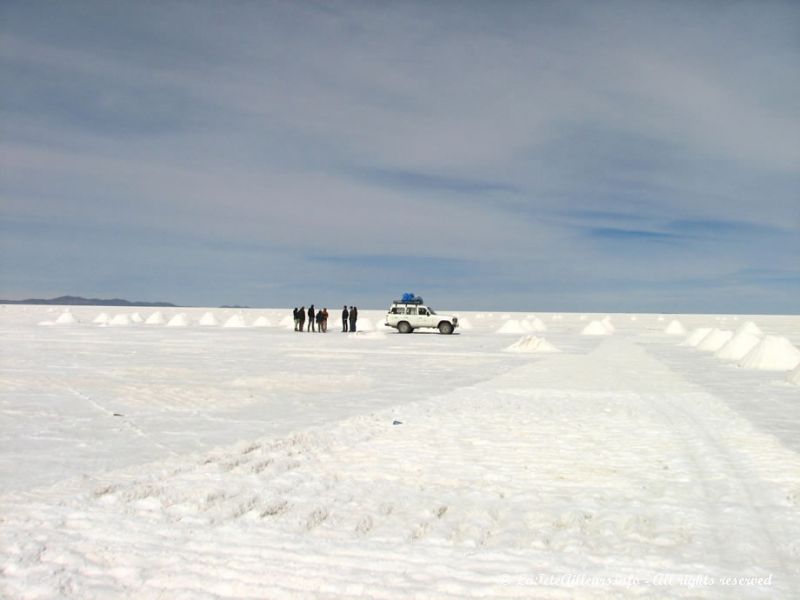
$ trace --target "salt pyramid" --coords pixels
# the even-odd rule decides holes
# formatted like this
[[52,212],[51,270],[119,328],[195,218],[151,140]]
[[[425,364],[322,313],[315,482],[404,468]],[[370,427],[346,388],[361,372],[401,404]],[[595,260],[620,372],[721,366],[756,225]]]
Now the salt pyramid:
[[202,326],[217,326],[219,323],[214,314],[209,311],[204,314],[199,320],[198,324]]
[[743,367],[764,370],[791,370],[796,368],[800,362],[800,351],[786,338],[781,336],[768,335],[737,363]]
[[711,332],[712,328],[706,327],[701,327],[693,330],[686,339],[680,345],[684,346],[688,346],[695,347]]
[[98,324],[107,324],[110,320],[110,318],[108,314],[103,312],[96,316],[94,320],[93,319],[93,323]]
[[796,368],[787,375],[787,381],[795,385],[800,385],[800,364]]
[[166,324],[167,327],[184,327],[188,326],[189,322],[187,317],[185,313],[179,313],[171,318]]
[[279,323],[279,326],[288,329],[295,329],[294,319],[292,315],[287,315],[283,317]]
[[733,332],[729,330],[721,330],[715,328],[705,337],[696,346],[698,350],[710,352],[716,352],[733,337]]
[[505,351],[523,353],[552,353],[559,352],[561,351],[543,338],[541,338],[534,336],[524,336],[516,342],[505,349]]
[[754,347],[760,343],[762,337],[745,331],[741,331],[737,333],[715,353],[715,357],[728,360],[740,360],[750,352]]
[[152,314],[145,320],[145,324],[152,325],[159,325],[164,324],[165,320],[163,314],[159,311],[157,311]]
[[581,331],[581,335],[593,335],[597,336],[602,335],[611,335],[612,331],[601,321],[593,320]]
[[264,316],[260,316],[254,321],[253,326],[254,327],[270,327],[273,325],[272,324],[268,318]]
[[672,320],[667,326],[664,330],[664,333],[668,335],[686,335],[687,331],[684,325],[678,320]]
[[127,326],[131,324],[130,319],[128,315],[123,313],[124,314],[117,314],[107,323],[111,326]]
[[519,320],[513,319],[508,319],[497,331],[497,333],[510,334],[519,334],[526,332]]
[[609,316],[605,316],[600,322],[609,332],[609,333],[613,333],[615,332],[615,328],[611,321],[610,317]]
[[537,332],[543,332],[547,330],[545,323],[541,319],[537,317],[533,317],[529,322],[532,331]]
[[247,325],[243,317],[239,314],[235,314],[228,319],[224,324],[223,327],[228,328],[237,328],[246,327]]
[[131,322],[136,323],[142,323],[144,320],[139,312],[134,312],[129,317]]
[[737,328],[736,333],[737,334],[744,332],[757,336],[764,336],[763,331],[752,321],[746,321]]
[[78,322],[78,321],[71,312],[67,310],[60,315],[55,321],[56,324],[73,324]]

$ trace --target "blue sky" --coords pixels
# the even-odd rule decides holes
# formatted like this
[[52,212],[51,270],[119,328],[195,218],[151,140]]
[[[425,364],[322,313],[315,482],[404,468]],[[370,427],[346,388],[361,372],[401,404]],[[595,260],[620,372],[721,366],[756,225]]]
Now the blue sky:
[[800,5],[793,2],[112,2],[4,1],[0,6],[0,298],[47,297],[64,294],[168,301],[191,305],[291,306],[296,304],[384,306],[403,291],[415,291],[442,309],[798,313],[800,289]]

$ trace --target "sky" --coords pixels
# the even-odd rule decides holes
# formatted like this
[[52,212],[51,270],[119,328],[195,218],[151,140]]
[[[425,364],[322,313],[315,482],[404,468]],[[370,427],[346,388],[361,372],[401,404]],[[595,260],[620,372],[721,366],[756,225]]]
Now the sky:
[[0,4],[0,298],[54,297],[65,294],[207,306],[349,305],[382,308],[408,290],[440,309],[554,311],[800,313],[800,3],[763,1],[448,2],[86,1],[3,0]]

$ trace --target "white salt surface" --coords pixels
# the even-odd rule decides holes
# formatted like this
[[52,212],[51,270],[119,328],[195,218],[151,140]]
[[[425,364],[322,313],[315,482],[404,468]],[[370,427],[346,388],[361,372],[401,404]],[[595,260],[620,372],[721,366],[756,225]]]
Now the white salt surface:
[[699,327],[701,328],[694,329],[689,335],[681,344],[683,346],[697,347],[697,346],[713,329],[709,327]]
[[601,321],[593,320],[581,330],[581,335],[588,336],[604,336],[611,335],[612,331]]
[[722,330],[714,328],[695,347],[699,350],[709,352],[716,352],[730,340],[733,336],[733,332],[729,330]]
[[684,325],[678,320],[672,320],[667,326],[664,330],[664,333],[668,335],[686,335],[687,331]]
[[718,358],[728,360],[740,360],[750,352],[754,347],[760,343],[761,339],[759,336],[748,332],[746,329],[737,333],[714,354]]
[[560,350],[543,338],[541,338],[534,336],[526,336],[519,339],[519,340],[505,349],[509,352],[528,353],[554,353]]
[[458,319],[458,329],[462,331],[469,331],[474,329],[472,322],[468,318],[459,316]]
[[795,385],[800,385],[800,364],[796,368],[787,375],[787,381]]
[[776,370],[781,371],[794,369],[800,362],[800,351],[786,337],[768,335],[746,355],[738,363],[741,367],[764,370]]
[[529,320],[530,326],[532,331],[537,332],[543,332],[547,330],[547,327],[543,321],[538,317],[535,317]]
[[[0,598],[423,598],[795,598],[800,587],[800,402],[784,374],[733,368],[709,355],[688,351],[647,328],[620,317],[615,337],[578,336],[571,318],[549,327],[548,338],[563,352],[537,355],[503,352],[509,339],[494,334],[500,317],[486,317],[478,331],[453,335],[300,334],[282,329],[35,327],[45,311],[10,308],[0,312],[0,419]],[[800,341],[798,318],[758,317],[764,328]],[[770,578],[769,585],[723,585],[729,577]],[[692,328],[713,319],[689,314],[680,319]],[[208,309],[182,309],[193,323]],[[382,313],[365,311],[364,316],[378,323]],[[75,315],[86,321],[97,312],[91,309]],[[689,588],[700,577],[711,583]]]

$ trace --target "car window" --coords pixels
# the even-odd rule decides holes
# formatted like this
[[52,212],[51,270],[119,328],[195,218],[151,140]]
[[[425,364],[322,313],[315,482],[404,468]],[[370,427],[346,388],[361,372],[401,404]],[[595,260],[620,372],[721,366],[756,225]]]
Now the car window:
[[394,307],[391,311],[395,314],[405,314],[405,308],[403,307]]
[[406,314],[412,315],[416,315],[417,313],[417,308],[415,307],[409,307],[407,308],[407,312]]
[[428,313],[426,309],[424,308],[419,308],[419,315],[427,315]]

